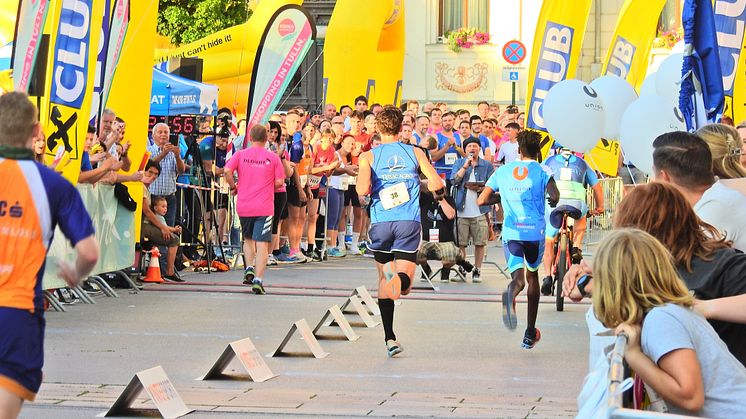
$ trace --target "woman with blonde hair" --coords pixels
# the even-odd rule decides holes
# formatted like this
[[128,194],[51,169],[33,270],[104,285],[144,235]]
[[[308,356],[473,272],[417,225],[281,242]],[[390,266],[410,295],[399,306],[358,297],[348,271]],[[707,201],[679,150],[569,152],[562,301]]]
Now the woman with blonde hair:
[[593,295],[594,313],[604,326],[615,329],[616,334],[625,333],[628,338],[624,356],[631,369],[668,404],[670,413],[708,417],[739,417],[746,408],[746,370],[730,352],[706,320],[692,309],[694,300],[679,277],[670,254],[664,246],[647,232],[635,229],[622,229],[611,232],[602,243],[594,260],[595,286]]
[[738,132],[734,127],[722,124],[708,124],[697,130],[695,134],[702,138],[708,145],[712,154],[714,174],[721,179],[730,179],[746,177],[746,169],[740,162],[742,151],[742,141]]
[[[637,228],[650,234],[662,243],[671,254],[679,276],[685,285],[698,300],[711,300],[727,297],[746,295],[746,255],[732,248],[730,242],[726,241],[715,228],[699,219],[686,199],[676,188],[668,184],[653,182],[633,189],[622,201],[617,208],[614,220],[614,228]],[[736,322],[716,321],[714,315],[711,324],[732,353],[742,364],[746,365],[746,326]],[[592,289],[592,282],[582,288],[586,292]],[[579,296],[576,291],[570,293],[570,299]],[[565,285],[569,286],[569,279],[566,275]],[[577,272],[578,268],[572,267],[572,271]],[[701,308],[709,308],[709,303]]]

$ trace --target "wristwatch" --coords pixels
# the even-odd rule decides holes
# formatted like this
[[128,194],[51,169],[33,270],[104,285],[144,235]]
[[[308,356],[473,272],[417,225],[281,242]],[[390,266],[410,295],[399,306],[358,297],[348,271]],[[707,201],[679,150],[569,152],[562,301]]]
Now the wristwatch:
[[588,283],[592,278],[592,276],[587,274],[579,278],[576,284],[576,287],[580,293],[582,297],[586,297],[589,295],[588,294],[585,290],[585,288]]

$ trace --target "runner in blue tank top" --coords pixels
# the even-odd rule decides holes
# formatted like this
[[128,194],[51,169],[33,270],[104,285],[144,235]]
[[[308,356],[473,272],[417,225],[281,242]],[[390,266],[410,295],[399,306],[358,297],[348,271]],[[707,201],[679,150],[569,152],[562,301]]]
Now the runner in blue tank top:
[[[371,226],[368,234],[370,241],[369,247],[374,253],[379,279],[378,297],[388,354],[390,357],[402,352],[402,347],[397,341],[393,330],[394,300],[409,293],[416,266],[416,257],[421,237],[419,197],[420,189],[420,172],[427,178],[427,187],[440,200],[446,195],[443,183],[422,149],[398,142],[403,116],[399,107],[387,106],[377,116],[376,123],[382,139],[382,145],[360,155],[356,190],[359,196],[371,195]],[[395,270],[386,275],[384,269],[387,264],[395,265]]]
[[504,251],[512,279],[502,296],[503,322],[511,330],[517,328],[517,320],[515,310],[515,299],[528,281],[528,295],[527,324],[522,343],[523,348],[531,350],[540,339],[540,332],[535,327],[540,295],[538,273],[544,248],[545,210],[545,198],[548,192],[550,206],[555,207],[559,198],[559,192],[553,178],[536,162],[541,159],[540,135],[532,131],[524,131],[518,134],[519,159],[497,169],[487,182],[477,201],[480,206],[496,202],[495,192],[499,192],[505,215],[502,233]]

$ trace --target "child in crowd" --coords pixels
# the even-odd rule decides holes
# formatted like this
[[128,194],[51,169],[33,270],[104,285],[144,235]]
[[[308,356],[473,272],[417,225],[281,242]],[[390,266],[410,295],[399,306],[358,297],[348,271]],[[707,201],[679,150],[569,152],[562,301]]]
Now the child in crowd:
[[[168,208],[167,200],[161,196],[155,196],[152,198],[151,209],[156,217],[163,225],[167,225],[165,218]],[[178,225],[174,227],[168,227],[171,233],[180,235],[182,231],[181,226]]]
[[730,352],[707,321],[692,309],[694,302],[683,281],[679,278],[671,256],[664,246],[648,233],[635,229],[621,229],[611,232],[601,245],[594,260],[594,277],[595,285],[593,293],[594,313],[604,325],[628,336],[624,356],[631,369],[667,403],[671,413],[709,417],[738,417],[746,408],[746,369]]

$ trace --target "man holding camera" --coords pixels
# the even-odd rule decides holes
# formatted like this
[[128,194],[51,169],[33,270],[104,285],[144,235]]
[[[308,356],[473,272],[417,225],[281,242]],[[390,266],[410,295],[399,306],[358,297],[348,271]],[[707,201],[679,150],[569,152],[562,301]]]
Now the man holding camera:
[[489,234],[487,215],[490,209],[490,205],[478,206],[477,199],[494,170],[491,163],[479,157],[481,149],[480,140],[471,136],[463,142],[466,157],[458,159],[453,166],[450,179],[455,190],[455,199],[458,218],[456,226],[457,232],[457,241],[462,253],[465,254],[465,249],[471,238],[475,248],[474,270],[472,272],[472,282],[476,283],[481,282],[481,267]]
[[[153,198],[161,196],[166,199],[168,211],[164,218],[169,226],[175,226],[176,216],[176,178],[185,171],[184,161],[181,159],[179,146],[170,141],[170,130],[167,124],[163,123],[158,123],[153,127],[152,136],[154,144],[148,147],[147,150],[150,154],[153,161],[160,164],[161,168],[161,175],[153,182],[149,188]],[[179,140],[175,136],[173,140]]]

